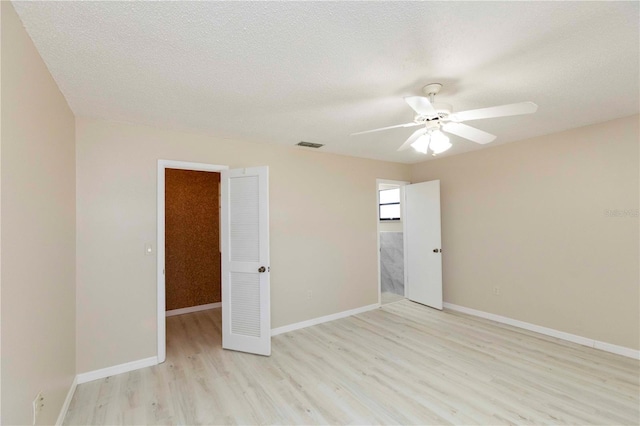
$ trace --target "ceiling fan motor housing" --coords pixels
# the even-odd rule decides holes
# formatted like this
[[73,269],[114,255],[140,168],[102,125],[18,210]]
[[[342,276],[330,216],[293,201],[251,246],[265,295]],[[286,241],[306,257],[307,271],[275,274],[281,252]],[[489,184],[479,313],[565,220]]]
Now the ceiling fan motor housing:
[[438,120],[433,120],[425,123],[425,128],[424,126],[425,132],[425,133],[429,131],[435,130],[440,128],[440,124]]
[[437,113],[437,115],[418,115],[414,118],[416,123],[424,123],[435,122],[446,119],[451,113],[452,109],[452,105],[444,103],[434,103],[433,106]]

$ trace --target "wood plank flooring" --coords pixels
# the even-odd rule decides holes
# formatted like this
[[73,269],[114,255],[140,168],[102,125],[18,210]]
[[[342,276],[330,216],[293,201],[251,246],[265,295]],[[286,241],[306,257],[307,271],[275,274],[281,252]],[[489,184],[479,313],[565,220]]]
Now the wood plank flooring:
[[272,357],[266,357],[221,350],[221,321],[219,309],[167,318],[167,360],[164,364],[79,385],[64,423],[68,425],[139,424],[417,424],[599,424],[639,424],[639,362],[630,359],[484,320],[446,311],[441,312],[404,300],[367,313],[276,336],[272,341]]
[[381,304],[385,304],[392,303],[402,300],[406,299],[405,298],[404,296],[389,292],[382,292],[381,295]]

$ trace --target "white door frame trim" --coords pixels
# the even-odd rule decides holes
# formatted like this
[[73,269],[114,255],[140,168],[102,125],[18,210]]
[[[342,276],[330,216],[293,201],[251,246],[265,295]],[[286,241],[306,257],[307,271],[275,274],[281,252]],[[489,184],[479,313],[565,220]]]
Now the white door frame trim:
[[[401,187],[401,216],[404,203],[404,192],[402,187],[411,183],[407,181],[402,181],[383,179],[378,178],[376,181],[376,219],[377,229],[376,233],[377,245],[377,269],[378,291],[378,305],[381,305],[381,283],[380,248],[380,233],[379,206],[379,188],[380,184],[386,184],[397,185]],[[406,294],[406,283],[407,279],[406,272],[406,254],[404,257],[404,272],[405,270],[404,280],[405,296]],[[404,233],[404,219],[403,221],[403,235]],[[404,241],[404,234],[403,239]]]
[[157,238],[156,242],[157,246],[157,362],[160,363],[164,362],[166,358],[166,347],[165,280],[164,270],[165,268],[165,169],[169,168],[174,169],[201,171],[218,172],[230,168],[225,165],[215,165],[202,163],[167,160],[159,159],[157,163]]

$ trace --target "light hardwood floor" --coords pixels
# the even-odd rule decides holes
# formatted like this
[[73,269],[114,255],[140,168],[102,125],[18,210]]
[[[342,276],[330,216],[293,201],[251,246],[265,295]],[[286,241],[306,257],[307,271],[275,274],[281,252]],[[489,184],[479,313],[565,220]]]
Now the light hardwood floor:
[[172,317],[167,320],[167,361],[160,365],[79,385],[64,424],[466,424],[639,424],[639,362],[630,359],[499,324],[450,312],[440,312],[405,300],[359,315],[276,336],[272,340],[272,357],[264,357],[222,350],[220,344],[220,309]]
[[382,292],[381,295],[381,304],[385,304],[392,303],[402,300],[406,299],[405,298],[404,296],[389,292]]

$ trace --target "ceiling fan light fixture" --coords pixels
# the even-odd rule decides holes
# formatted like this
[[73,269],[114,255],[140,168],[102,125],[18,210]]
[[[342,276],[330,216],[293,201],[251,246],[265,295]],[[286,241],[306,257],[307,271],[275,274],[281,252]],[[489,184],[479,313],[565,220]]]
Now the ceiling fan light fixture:
[[430,147],[434,154],[438,154],[443,152],[451,148],[452,146],[447,136],[439,130],[437,130],[431,133]]
[[429,134],[425,134],[421,136],[416,140],[416,141],[411,144],[411,147],[418,152],[424,154],[426,154],[429,147],[430,138]]

